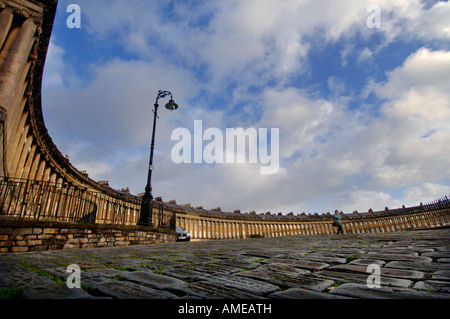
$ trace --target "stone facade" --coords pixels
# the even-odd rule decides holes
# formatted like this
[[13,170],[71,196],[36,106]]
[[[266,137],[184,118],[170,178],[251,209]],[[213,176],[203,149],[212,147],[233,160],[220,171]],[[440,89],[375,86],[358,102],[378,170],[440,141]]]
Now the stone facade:
[[[181,207],[177,210],[177,223],[191,234],[192,238],[203,239],[221,239],[248,238],[257,236],[266,237],[272,237],[298,235],[327,235],[336,234],[337,228],[332,225],[334,220],[330,214],[316,215],[285,215],[255,214],[225,213],[218,211],[206,211],[199,209],[185,208]],[[343,215],[343,232],[349,234],[372,233],[381,233],[408,230],[437,228],[450,225],[450,205],[445,207],[431,206],[420,206],[379,212],[357,213]]]
[[57,0],[37,1],[28,1],[0,0],[0,160],[0,176],[14,179],[29,180],[63,186],[70,192],[81,189],[97,197],[100,203],[98,215],[105,219],[111,219],[110,215],[117,213],[109,208],[119,206],[126,207],[126,213],[131,219],[136,218],[137,207],[136,202],[136,197],[110,188],[107,183],[98,182],[89,178],[86,172],[81,172],[72,165],[67,157],[62,154],[54,144],[46,129],[42,112],[41,92],[43,71],[57,5]]

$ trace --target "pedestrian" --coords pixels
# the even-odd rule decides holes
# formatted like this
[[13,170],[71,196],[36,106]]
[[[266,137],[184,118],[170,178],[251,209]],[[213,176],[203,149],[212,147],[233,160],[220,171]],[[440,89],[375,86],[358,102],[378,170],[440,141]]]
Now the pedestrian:
[[337,235],[338,234],[343,234],[343,224],[341,219],[341,215],[339,214],[337,210],[335,210],[335,213],[333,217],[334,217],[334,221],[333,225],[338,227]]

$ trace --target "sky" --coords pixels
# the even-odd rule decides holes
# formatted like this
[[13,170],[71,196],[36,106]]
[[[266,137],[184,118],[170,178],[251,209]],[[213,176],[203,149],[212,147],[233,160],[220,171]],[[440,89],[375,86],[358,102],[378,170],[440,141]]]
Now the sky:
[[[95,0],[60,0],[45,66],[42,90],[44,120],[50,135],[58,148],[78,170],[85,170],[94,181],[108,181],[113,189],[129,188],[132,194],[143,193],[147,180],[154,105],[159,90],[170,91],[179,108],[174,112],[164,109],[169,97],[159,99],[152,180],[153,196],[207,209],[220,208],[224,211],[287,213],[327,213],[337,209],[345,213],[417,205],[450,195],[450,5],[448,1],[381,0],[171,0]],[[261,174],[262,156],[252,163],[247,156],[245,163],[215,162],[194,162],[194,154],[214,145],[216,156],[221,144],[224,154],[234,154],[226,146],[226,131],[233,128],[256,129],[257,140],[248,140],[243,153],[249,155],[252,145],[261,148],[264,130],[278,129],[279,135],[267,134],[267,154],[279,160],[278,170],[271,174]],[[190,157],[191,163],[174,161],[173,150],[180,146],[181,138],[173,135],[180,128],[192,136],[181,140],[192,147],[177,153]],[[202,125],[200,133],[194,127],[200,120]],[[206,131],[222,133],[207,137]],[[70,4],[77,4],[79,11],[71,9]]]

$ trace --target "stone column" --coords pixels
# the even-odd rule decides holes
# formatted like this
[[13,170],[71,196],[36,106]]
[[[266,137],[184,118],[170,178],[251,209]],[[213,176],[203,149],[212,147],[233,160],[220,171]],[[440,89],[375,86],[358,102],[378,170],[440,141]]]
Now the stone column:
[[217,221],[216,222],[216,238],[218,239],[222,239],[221,221],[219,220]]
[[37,28],[32,19],[27,19],[22,25],[11,47],[7,58],[0,71],[0,105],[6,108],[10,113],[10,104],[14,91],[18,84],[18,76],[20,76],[30,54],[34,41],[34,36]]
[[448,207],[445,212],[443,217],[445,225],[448,225],[450,221],[450,215],[449,210],[450,210]]
[[7,116],[6,111],[7,110],[2,107],[0,107],[0,175],[2,176],[6,176],[5,168],[6,164],[6,158],[4,158],[6,151],[4,148],[5,143],[6,145],[6,139],[5,141],[6,135],[6,118]]
[[38,180],[40,176],[37,175],[38,173],[39,166],[41,157],[41,153],[38,151],[36,151],[35,154],[33,161],[31,165],[29,173],[27,178],[33,180]]
[[201,219],[199,219],[197,220],[198,224],[198,238],[201,239],[203,238],[203,231],[204,227],[203,222],[205,222]]
[[418,213],[416,216],[416,220],[417,224],[419,227],[420,228],[426,228],[425,224],[423,222],[423,215],[422,213]]
[[217,221],[213,220],[212,223],[212,238],[214,239],[218,239],[217,230]]
[[21,174],[21,178],[26,179],[28,179],[32,164],[34,161],[35,154],[36,150],[36,144],[32,143],[31,142],[31,147],[29,152],[27,152],[26,158],[24,162],[24,165],[23,170]]
[[217,221],[217,227],[218,235],[218,239],[223,239],[223,235],[222,232],[223,234],[222,227],[222,221],[218,220],[220,221]]
[[435,226],[436,227],[440,225],[440,222],[439,217],[437,212],[439,211],[437,210],[436,210],[432,212],[431,215],[434,222]]
[[10,10],[4,9],[0,15],[0,48],[4,46],[3,45],[7,37],[12,24],[13,18],[13,14],[9,11]]

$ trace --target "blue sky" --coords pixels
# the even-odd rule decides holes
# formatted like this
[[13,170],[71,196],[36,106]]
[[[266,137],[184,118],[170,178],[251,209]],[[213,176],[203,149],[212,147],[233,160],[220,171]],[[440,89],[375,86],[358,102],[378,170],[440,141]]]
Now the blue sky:
[[[223,211],[291,212],[364,211],[419,204],[450,194],[450,51],[450,4],[445,1],[363,1],[359,0],[331,1],[286,0],[142,1],[107,0],[89,1],[63,1],[59,3],[45,69],[43,85],[43,108],[46,125],[56,145],[78,170],[86,170],[91,178],[98,181],[107,180],[114,189],[129,187],[133,194],[142,193],[145,186],[154,103],[158,90],[170,90],[180,107],[175,113],[161,108],[157,125],[153,194],[164,199],[210,208],[221,207]],[[280,132],[279,154],[281,166],[277,174],[261,175],[257,164],[174,164],[170,151],[177,142],[170,139],[172,131],[179,127],[193,130],[194,120],[203,120],[203,128],[214,127],[225,132],[226,128],[278,128]],[[68,28],[66,21],[71,13],[65,11],[72,2],[80,6],[81,12],[81,28]],[[373,12],[366,9],[374,3],[380,10],[380,28],[368,28],[367,20]]]

